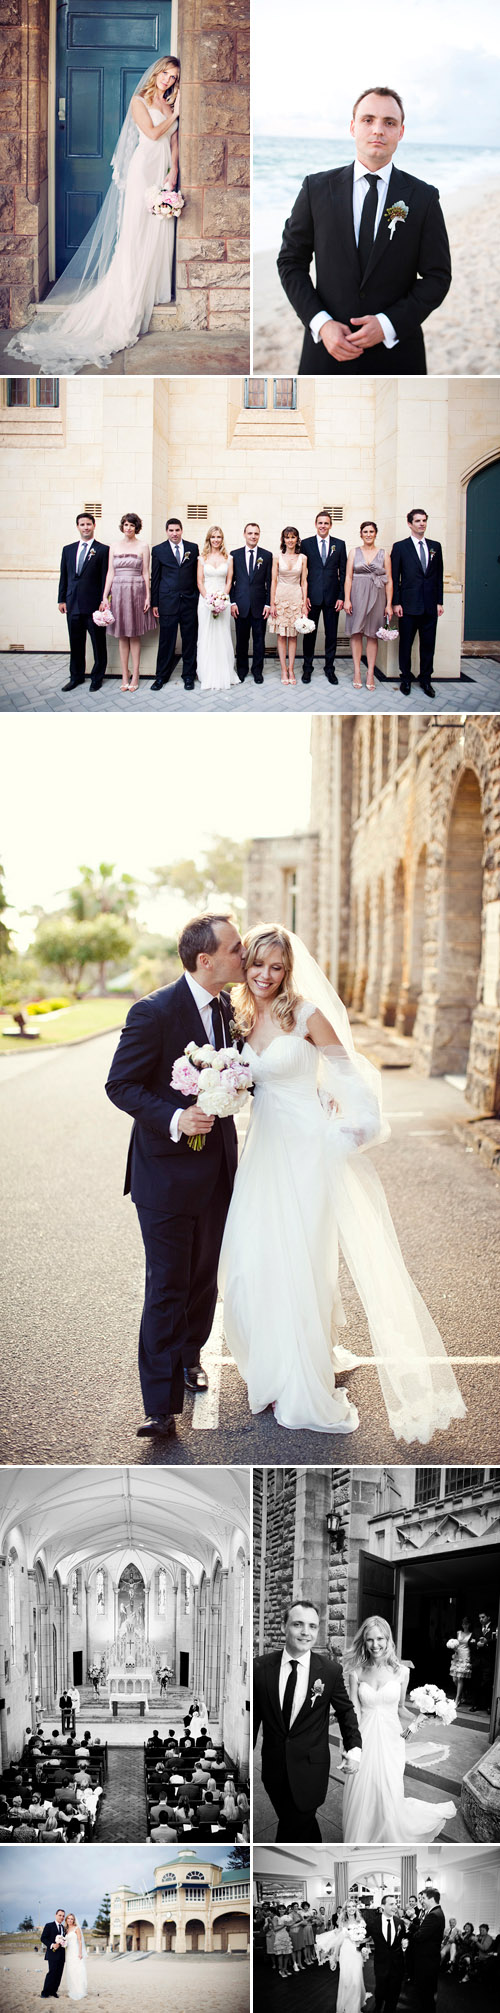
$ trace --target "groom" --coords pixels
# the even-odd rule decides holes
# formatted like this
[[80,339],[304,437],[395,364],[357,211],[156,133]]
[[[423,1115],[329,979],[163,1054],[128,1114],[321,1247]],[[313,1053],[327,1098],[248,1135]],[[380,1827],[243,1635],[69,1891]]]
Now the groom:
[[363,1909],[366,1921],[368,1937],[372,1943],[375,1975],[375,2013],[396,2013],[404,1975],[404,1964],[407,1941],[403,1920],[397,1912],[394,1896],[384,1893],[379,1909]]
[[244,682],[249,670],[249,640],[252,633],[253,660],[252,665],[254,683],[263,683],[266,622],[270,612],[272,553],[259,545],[260,527],[256,522],[248,522],[244,528],[244,546],[232,550],[233,569],[231,596],[231,613],[235,621],[236,637],[236,669],[240,682]]
[[[185,973],[178,981],[136,1002],[130,1010],[105,1086],[111,1101],[134,1118],[124,1189],[135,1201],[146,1254],[146,1286],[139,1345],[139,1370],[146,1417],[137,1434],[157,1438],[175,1435],[175,1415],[182,1412],[185,1388],[193,1392],[207,1389],[208,1380],[200,1362],[200,1351],[210,1334],[216,1305],[219,1253],[236,1170],[237,1144],[234,1120],[208,1117],[189,1095],[171,1089],[172,1067],[191,1041],[220,1049],[232,1045],[230,997],[223,986],[242,977],[242,945],[236,926],[228,915],[213,914],[193,919],[181,932],[178,949]],[[202,1133],[203,1149],[193,1151],[189,1141]]]
[[197,574],[199,546],[190,540],[187,546],[183,539],[183,523],[176,517],[169,517],[166,523],[166,540],[152,549],[151,601],[153,616],[160,621],[159,642],[155,675],[151,689],[160,691],[170,678],[174,663],[177,632],[180,626],[182,647],[182,672],[185,691],[194,690],[196,674],[198,624],[198,595]]
[[[306,330],[300,365],[301,374],[425,374],[426,362],[421,323],[445,298],[451,282],[450,249],[437,189],[391,165],[394,153],[404,133],[404,108],[399,94],[385,86],[365,91],[355,103],[350,130],[357,151],[354,164],[306,177],[285,228],[277,266],[284,290]],[[309,275],[315,257],[316,286]]]
[[56,1937],[60,1936],[64,1929],[65,1909],[60,1909],[56,1911],[54,1920],[46,1924],[41,1933],[41,1941],[45,1949],[45,1960],[48,1965],[47,1975],[41,1995],[46,1998],[57,1998],[65,1962],[65,1949],[60,1947],[55,1947]]
[[337,1717],[347,1758],[347,1772],[356,1773],[361,1759],[361,1737],[355,1711],[349,1699],[338,1661],[314,1652],[319,1630],[319,1614],[313,1602],[294,1600],[285,1614],[284,1647],[257,1658],[254,1673],[254,1746],[262,1723],[262,1780],[278,1817],[277,1841],[307,1842],[322,1839],[315,1813],[326,1797],[330,1772],[329,1718],[331,1708]]
[[437,1991],[441,1958],[441,1947],[445,1929],[445,1918],[441,1905],[439,1889],[427,1888],[422,1898],[423,1916],[412,1942],[411,2006],[415,2013],[435,2013]]
[[70,674],[68,683],[63,686],[63,692],[74,690],[80,684],[85,684],[85,654],[87,632],[90,637],[94,655],[89,689],[94,692],[100,689],[105,675],[107,662],[106,630],[95,626],[92,615],[101,606],[109,561],[109,548],[95,539],[95,518],[91,512],[79,513],[76,520],[78,540],[63,548],[61,559],[58,598],[59,611],[67,617],[70,646]]

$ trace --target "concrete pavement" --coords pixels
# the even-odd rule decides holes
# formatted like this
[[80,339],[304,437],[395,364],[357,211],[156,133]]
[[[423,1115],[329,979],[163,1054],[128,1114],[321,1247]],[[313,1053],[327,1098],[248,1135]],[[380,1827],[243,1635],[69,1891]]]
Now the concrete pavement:
[[68,676],[69,656],[65,653],[12,650],[0,652],[0,712],[24,711],[101,714],[105,711],[132,713],[145,710],[156,714],[176,712],[246,714],[250,711],[263,714],[278,710],[288,713],[386,713],[446,716],[464,713],[496,713],[500,708],[500,663],[488,658],[463,659],[460,678],[435,682],[436,699],[432,702],[415,683],[409,700],[404,699],[398,684],[380,677],[372,694],[353,692],[351,656],[340,652],[336,660],[339,685],[333,687],[324,676],[322,660],[318,658],[310,685],[303,685],[299,671],[296,687],[282,687],[277,657],[266,657],[263,685],[255,685],[252,677],[226,692],[185,692],[179,665],[160,693],[151,690],[151,675],[142,677],[136,694],[122,693],[119,673],[107,674],[101,690],[91,694],[89,678],[72,693],[63,694],[62,688]]

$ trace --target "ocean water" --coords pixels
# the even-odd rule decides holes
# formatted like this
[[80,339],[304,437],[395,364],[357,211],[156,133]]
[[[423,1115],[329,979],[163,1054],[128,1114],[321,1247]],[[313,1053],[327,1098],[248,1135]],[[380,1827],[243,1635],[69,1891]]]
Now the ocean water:
[[[284,224],[306,174],[323,171],[346,163],[351,158],[350,141],[304,136],[275,136],[257,135],[254,142],[253,193],[253,239],[255,251],[278,249]],[[439,188],[443,201],[462,186],[471,184],[489,172],[500,175],[500,149],[438,145],[411,145],[404,141],[397,155],[398,165]]]

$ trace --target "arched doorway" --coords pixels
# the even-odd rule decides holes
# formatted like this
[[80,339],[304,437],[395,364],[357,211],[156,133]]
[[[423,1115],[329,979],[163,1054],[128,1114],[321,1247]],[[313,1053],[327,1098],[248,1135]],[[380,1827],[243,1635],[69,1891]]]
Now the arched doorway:
[[500,572],[499,557],[500,535],[500,458],[474,474],[469,483],[467,491],[464,637],[466,643],[498,643],[500,639]]
[[139,1917],[127,1923],[126,1932],[126,1948],[128,1952],[135,1951],[146,1952],[154,1947],[154,1926],[152,1922],[144,1918]]
[[249,1945],[249,1921],[246,1915],[235,1911],[226,1911],[214,1918],[213,1929],[213,1948],[222,1952],[234,1950],[246,1951]]
[[205,1926],[203,1921],[199,1918],[189,1918],[186,1922],[185,1929],[186,1949],[192,1952],[205,1949]]
[[475,771],[469,768],[463,772],[457,787],[451,813],[443,874],[439,989],[434,1066],[438,1073],[449,1071],[466,1074],[472,1019],[476,1003],[481,954],[482,887],[483,867],[483,831],[480,787]]
[[166,1918],[162,1924],[162,1934],[161,1943],[162,1951],[171,1954],[175,1952],[176,1942],[176,1924],[173,1918]]

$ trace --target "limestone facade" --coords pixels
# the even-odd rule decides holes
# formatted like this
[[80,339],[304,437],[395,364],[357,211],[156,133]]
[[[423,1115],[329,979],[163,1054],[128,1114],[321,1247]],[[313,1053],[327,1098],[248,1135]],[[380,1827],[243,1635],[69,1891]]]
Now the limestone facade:
[[154,1870],[154,1882],[150,1892],[135,1894],[126,1885],[111,1891],[110,1950],[117,1953],[128,1950],[166,1952],[183,1955],[193,1951],[246,1953],[249,1948],[250,1922],[250,1872],[203,1861],[197,1862],[196,1853],[184,1851],[173,1855]]

